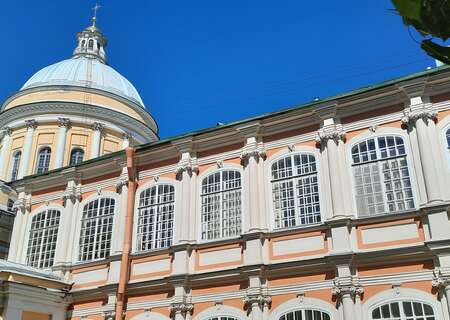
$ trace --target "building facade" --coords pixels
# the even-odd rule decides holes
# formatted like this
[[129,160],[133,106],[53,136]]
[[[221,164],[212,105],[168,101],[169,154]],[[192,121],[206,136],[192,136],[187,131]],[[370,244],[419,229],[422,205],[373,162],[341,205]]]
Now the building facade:
[[[148,136],[136,128],[134,146],[123,145],[100,157],[64,167],[55,165],[47,172],[32,175],[32,161],[19,179],[8,184],[16,191],[15,207],[17,211],[8,259],[0,270],[5,275],[2,310],[4,319],[30,319],[225,320],[450,320],[450,68],[438,68],[289,109],[164,140],[157,140],[155,123],[144,117],[141,123],[150,130]],[[62,102],[50,103],[38,92],[26,104],[46,105],[49,113]],[[32,90],[25,87],[23,92],[6,101],[0,119],[5,119],[9,105]],[[30,160],[40,147],[38,135],[34,130],[29,147]],[[14,161],[13,144],[4,141],[2,151],[6,146],[8,161]],[[63,164],[67,164],[71,139],[65,138]],[[124,101],[103,87],[101,95]],[[102,63],[101,58],[95,55],[80,57]],[[35,294],[17,295],[18,290],[34,290]],[[94,131],[88,131],[86,141],[93,140]],[[59,137],[59,129],[54,122],[53,134]],[[22,123],[22,133],[29,132]],[[12,110],[23,107],[19,102]],[[89,105],[96,107],[93,97]]]

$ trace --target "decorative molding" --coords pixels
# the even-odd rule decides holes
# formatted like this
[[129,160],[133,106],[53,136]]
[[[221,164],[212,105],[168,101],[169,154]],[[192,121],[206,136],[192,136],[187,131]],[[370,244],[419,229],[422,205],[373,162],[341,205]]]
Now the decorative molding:
[[124,186],[128,186],[128,175],[126,174],[122,174],[117,180],[117,181],[115,185],[117,193],[121,193]]
[[128,131],[124,131],[122,134],[122,138],[125,140],[129,140],[131,142],[133,138],[133,133],[132,133]]
[[174,297],[174,298],[169,307],[169,310],[172,315],[181,314],[183,318],[187,315],[185,314],[192,312],[194,305],[189,301],[189,297]]
[[437,290],[444,289],[450,285],[450,269],[448,268],[436,268],[433,270],[432,287],[437,289],[439,289]]
[[35,119],[27,119],[29,120],[25,120],[25,124],[27,129],[34,129],[36,128],[38,123],[37,122]]
[[331,125],[322,127],[317,133],[315,140],[318,145],[322,146],[326,146],[327,142],[330,140],[337,142],[340,140],[345,141],[345,132],[343,129],[342,125],[338,124],[339,125]]
[[272,301],[271,297],[267,288],[249,288],[246,292],[243,301],[249,310],[250,309],[254,306],[258,306],[262,309],[265,307],[269,307]]
[[374,133],[378,130],[379,126],[377,125],[372,125],[368,130],[373,133]]
[[27,211],[31,211],[31,195],[27,195],[23,196],[19,196],[19,198],[15,201],[13,206],[13,210],[17,210],[19,212],[24,213]]
[[62,117],[58,117],[58,126],[60,127],[64,127],[68,129],[71,127],[71,120],[68,118]]
[[67,200],[69,200],[73,202],[78,201],[76,200],[81,201],[82,195],[82,193],[80,185],[73,184],[69,183],[64,192],[62,196],[64,205],[65,207]]
[[362,288],[357,277],[342,277],[336,278],[333,282],[332,295],[340,299],[344,296],[349,295],[354,300],[356,296],[361,297],[364,292],[363,286]]
[[197,158],[193,157],[192,158],[190,154],[187,156],[182,158],[178,164],[176,168],[176,172],[177,176],[181,178],[182,172],[187,172],[190,176],[193,172],[198,173],[199,169],[197,162]]
[[103,314],[105,320],[114,320],[115,318],[115,311],[111,310],[107,311],[104,311]]
[[435,122],[437,121],[437,116],[438,112],[433,108],[432,104],[423,104],[418,108],[414,108],[410,107],[405,109],[403,117],[400,119],[403,125],[408,128],[414,126],[417,120],[421,119],[425,122],[431,120]]
[[254,142],[243,147],[240,155],[241,163],[244,167],[248,162],[251,157],[254,157],[257,162],[260,158],[261,159],[265,160],[267,156],[267,151],[263,144],[264,143],[259,142],[261,143]]
[[94,131],[98,131],[102,132],[104,129],[105,128],[105,124],[98,122],[94,122],[91,126],[91,127]]
[[2,139],[5,135],[10,136],[12,133],[12,128],[11,128],[7,126],[3,128],[2,129],[1,131]]

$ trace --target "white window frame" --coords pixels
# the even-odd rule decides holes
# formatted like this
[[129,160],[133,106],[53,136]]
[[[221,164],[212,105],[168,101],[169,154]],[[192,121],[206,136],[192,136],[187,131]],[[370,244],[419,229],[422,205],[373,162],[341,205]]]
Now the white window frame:
[[20,169],[20,164],[22,160],[22,150],[20,149],[13,151],[11,158],[9,170],[9,174],[8,174],[10,182],[11,181],[13,181],[13,175],[15,160],[15,156],[19,153],[20,153],[20,157],[17,170],[17,175],[15,179],[14,179],[15,181],[18,177]]
[[[76,246],[76,250],[74,250],[75,261],[79,263],[86,263],[94,261],[104,260],[109,258],[113,249],[114,245],[114,229],[116,224],[117,218],[118,207],[120,204],[116,196],[110,196],[110,193],[106,193],[94,197],[90,197],[81,203],[79,207],[79,216],[77,229],[78,229],[77,235],[79,236],[75,240],[77,245]],[[112,223],[111,236],[109,251],[107,257],[87,259],[87,260],[80,258],[81,254],[80,248],[81,240],[81,234],[83,221],[84,209],[85,206],[94,201],[100,201],[105,198],[109,198],[114,200],[114,209],[112,215],[111,213],[113,219]]]
[[[403,130],[395,128],[380,128],[375,132],[370,132],[358,135],[346,143],[347,147],[348,167],[348,171],[351,177],[351,188],[353,205],[357,218],[362,218],[362,219],[381,216],[401,214],[402,212],[415,211],[419,208],[420,200],[418,190],[414,164],[414,159],[411,148],[409,137],[404,134]],[[364,216],[360,216],[357,211],[356,192],[356,184],[353,169],[353,165],[352,148],[361,142],[376,138],[390,136],[399,137],[403,140],[403,144],[405,148],[405,155],[406,157],[414,204],[414,209],[409,209],[402,211],[398,211],[390,213],[388,210],[383,213]],[[383,181],[382,182],[383,201],[385,196],[384,193],[385,191]],[[386,159],[377,158],[377,162],[393,158],[384,158]],[[385,207],[387,202],[383,202]],[[378,148],[376,152],[379,152]]]
[[[153,251],[157,250],[166,249],[170,247],[174,244],[174,233],[176,208],[177,192],[176,187],[173,183],[159,182],[145,188],[140,189],[138,194],[136,191],[136,209],[137,213],[136,218],[136,231],[135,235],[136,241],[136,252],[139,253]],[[171,243],[169,246],[159,247],[155,247],[156,241],[156,237],[154,236],[158,233],[156,232],[157,218],[160,212],[155,212],[155,216],[153,236],[151,240],[154,248],[142,250],[138,248],[139,242],[140,243],[138,229],[139,231],[139,223],[140,213],[142,208],[147,208],[148,209],[152,207],[158,208],[168,204],[173,204],[172,221],[172,228]],[[156,198],[159,195],[158,190],[160,186],[168,186],[173,188],[173,201],[164,203],[156,203],[152,205],[149,205],[142,207],[139,206],[140,202],[141,194],[153,188],[156,188]]]
[[[244,223],[245,209],[244,197],[245,191],[244,184],[245,180],[244,177],[244,173],[242,167],[229,164],[223,164],[223,167],[219,168],[215,167],[205,171],[198,178],[198,195],[196,201],[198,201],[198,221],[196,224],[198,225],[197,236],[199,242],[203,243],[239,238],[244,231]],[[202,236],[202,186],[203,180],[214,174],[219,173],[221,174],[221,180],[223,171],[235,171],[239,172],[240,176],[241,183],[240,187],[241,195],[241,220],[240,233],[236,235],[232,236],[224,237],[220,237],[216,239],[203,239]],[[222,194],[225,191],[219,191],[218,193]],[[220,230],[222,233],[222,223]],[[222,222],[222,218],[220,221]]]
[[[59,222],[57,234],[57,241],[55,247],[55,256],[52,258],[55,259],[57,251],[61,241],[61,237],[60,237],[62,225],[61,223],[63,218],[62,215],[64,214],[63,207],[56,205],[51,205],[47,206],[42,206],[36,209],[32,212],[29,215],[28,221],[26,223],[26,235],[17,235],[20,236],[24,236],[24,239],[22,247],[22,254],[18,253],[21,258],[22,263],[27,265],[28,248],[29,244],[30,234],[32,223],[33,218],[38,214],[44,211],[53,210],[59,211],[60,215],[59,216]],[[20,248],[17,249],[20,251]]]
[[382,303],[380,303],[372,308],[368,316],[370,320],[383,320],[383,317],[375,319],[373,317],[373,311],[378,308],[380,308],[383,306],[392,304],[396,303],[399,304],[400,319],[398,320],[405,320],[410,319],[410,316],[406,316],[404,313],[404,309],[403,304],[404,302],[413,303],[420,303],[423,309],[423,305],[426,305],[431,307],[433,311],[433,315],[429,315],[415,316],[413,317],[417,317],[413,320],[421,319],[425,319],[432,316],[434,317],[434,320],[438,320],[437,315],[436,317],[436,312],[433,307],[433,306],[426,302],[417,300],[412,300],[402,299],[400,300],[389,300]]
[[441,319],[446,319],[444,316],[444,312],[448,312],[446,310],[447,306],[442,303],[443,302],[437,300],[435,296],[427,292],[418,289],[406,288],[401,287],[399,288],[391,289],[383,291],[378,293],[366,300],[362,306],[362,320],[372,320],[372,313],[374,309],[388,303],[408,301],[413,302],[417,302],[424,303],[429,305],[433,308],[434,314],[436,320]]
[[[270,225],[271,230],[275,231],[299,229],[323,224],[327,217],[325,216],[326,208],[327,207],[324,195],[322,192],[322,170],[321,159],[319,152],[313,148],[302,146],[296,146],[294,151],[284,150],[279,152],[272,156],[270,160],[266,162],[266,176],[267,180],[266,185],[266,200],[268,211],[267,215],[269,220],[268,224]],[[298,225],[292,227],[282,228],[277,228],[275,224],[275,210],[273,201],[272,180],[272,165],[276,162],[288,156],[301,155],[303,154],[313,156],[315,159],[317,180],[318,188],[320,211],[320,222],[308,224]],[[297,197],[295,197],[296,209],[296,218],[298,218],[297,213]],[[295,179],[296,176],[289,179]]]
[[330,320],[337,320],[341,319],[339,311],[335,306],[323,300],[315,298],[304,297],[292,299],[282,303],[274,309],[271,312],[268,320],[279,320],[281,316],[282,316],[290,312],[294,312],[300,310],[315,310],[326,313],[330,316]]
[[193,320],[208,320],[215,317],[229,317],[234,318],[238,320],[249,320],[247,314],[243,311],[237,308],[231,306],[225,305],[215,305],[217,306],[210,307],[202,311],[196,316],[195,316]]
[[[172,239],[172,246],[177,243],[178,239],[178,232],[177,234],[179,228],[178,224],[179,220],[179,214],[183,214],[179,211],[181,207],[180,203],[182,202],[181,195],[181,185],[180,181],[173,179],[164,177],[160,177],[157,181],[153,180],[145,183],[136,189],[136,195],[134,201],[134,220],[133,227],[132,248],[132,252],[138,254],[144,252],[149,252],[151,251],[137,251],[137,232],[138,228],[139,206],[139,196],[141,192],[147,189],[161,184],[165,184],[172,185],[175,189],[174,215],[174,219]],[[166,250],[169,248],[165,248],[161,249],[152,249],[151,252],[161,250]]]
[[[46,146],[41,146],[38,150],[36,157],[35,163],[34,174],[42,174],[47,172],[50,171],[51,162],[52,158],[52,149],[50,146],[44,145]],[[48,165],[47,170],[42,172],[38,173],[39,160],[41,152],[45,149],[49,149],[50,151],[50,156],[48,160]]]
[[[84,161],[85,161],[85,157],[86,153],[84,149],[80,147],[73,147],[70,152],[69,157],[69,166],[73,166],[81,163]],[[74,151],[78,151],[79,150],[83,152],[83,158],[81,162],[74,164],[71,163],[72,159],[72,155]]]

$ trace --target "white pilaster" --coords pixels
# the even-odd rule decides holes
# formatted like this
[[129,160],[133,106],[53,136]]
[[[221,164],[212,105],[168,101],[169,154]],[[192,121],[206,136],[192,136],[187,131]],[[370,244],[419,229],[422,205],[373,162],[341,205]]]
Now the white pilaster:
[[116,187],[117,191],[120,195],[120,209],[118,213],[117,217],[114,222],[113,233],[113,239],[112,246],[111,250],[112,254],[120,254],[123,249],[123,243],[125,231],[125,219],[128,202],[128,176],[127,169],[124,165],[121,175],[116,183]]
[[30,200],[31,196],[24,191],[20,191],[17,199],[14,205],[15,209],[17,209],[12,233],[11,238],[8,260],[19,263],[24,263],[26,252],[26,248],[24,243],[26,236],[28,220],[30,213],[31,205]]
[[67,132],[70,126],[70,119],[66,118],[58,118],[59,130],[58,135],[58,139],[56,151],[55,166],[55,168],[59,168],[63,166],[63,164],[65,149],[66,142]]
[[104,124],[98,122],[94,122],[92,126],[93,134],[91,145],[91,159],[94,158],[98,157],[100,154],[100,149],[102,132],[105,126]]
[[8,169],[7,167],[8,159],[7,159],[11,144],[11,137],[12,129],[8,127],[4,127],[2,131],[3,138],[2,139],[2,146],[0,152],[0,178],[3,178],[3,180],[6,180],[8,175]]
[[34,119],[30,119],[32,120],[25,120],[27,131],[25,137],[24,145],[20,167],[18,175],[18,179],[22,178],[30,173],[29,171],[31,155],[32,150],[33,136],[37,123]]
[[122,144],[122,148],[125,149],[131,146],[132,136],[133,135],[129,132],[123,132],[122,136],[123,140]]

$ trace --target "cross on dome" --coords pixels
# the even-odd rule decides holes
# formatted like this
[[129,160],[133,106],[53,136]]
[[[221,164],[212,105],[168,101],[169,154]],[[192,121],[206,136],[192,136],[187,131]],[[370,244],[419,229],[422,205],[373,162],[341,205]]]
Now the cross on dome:
[[73,56],[75,57],[79,57],[81,56],[89,58],[96,59],[103,63],[106,63],[106,54],[104,49],[107,44],[107,39],[96,25],[97,23],[97,12],[100,7],[97,3],[92,9],[94,12],[92,19],[92,26],[86,28],[82,31],[77,34],[78,44],[74,51]]

